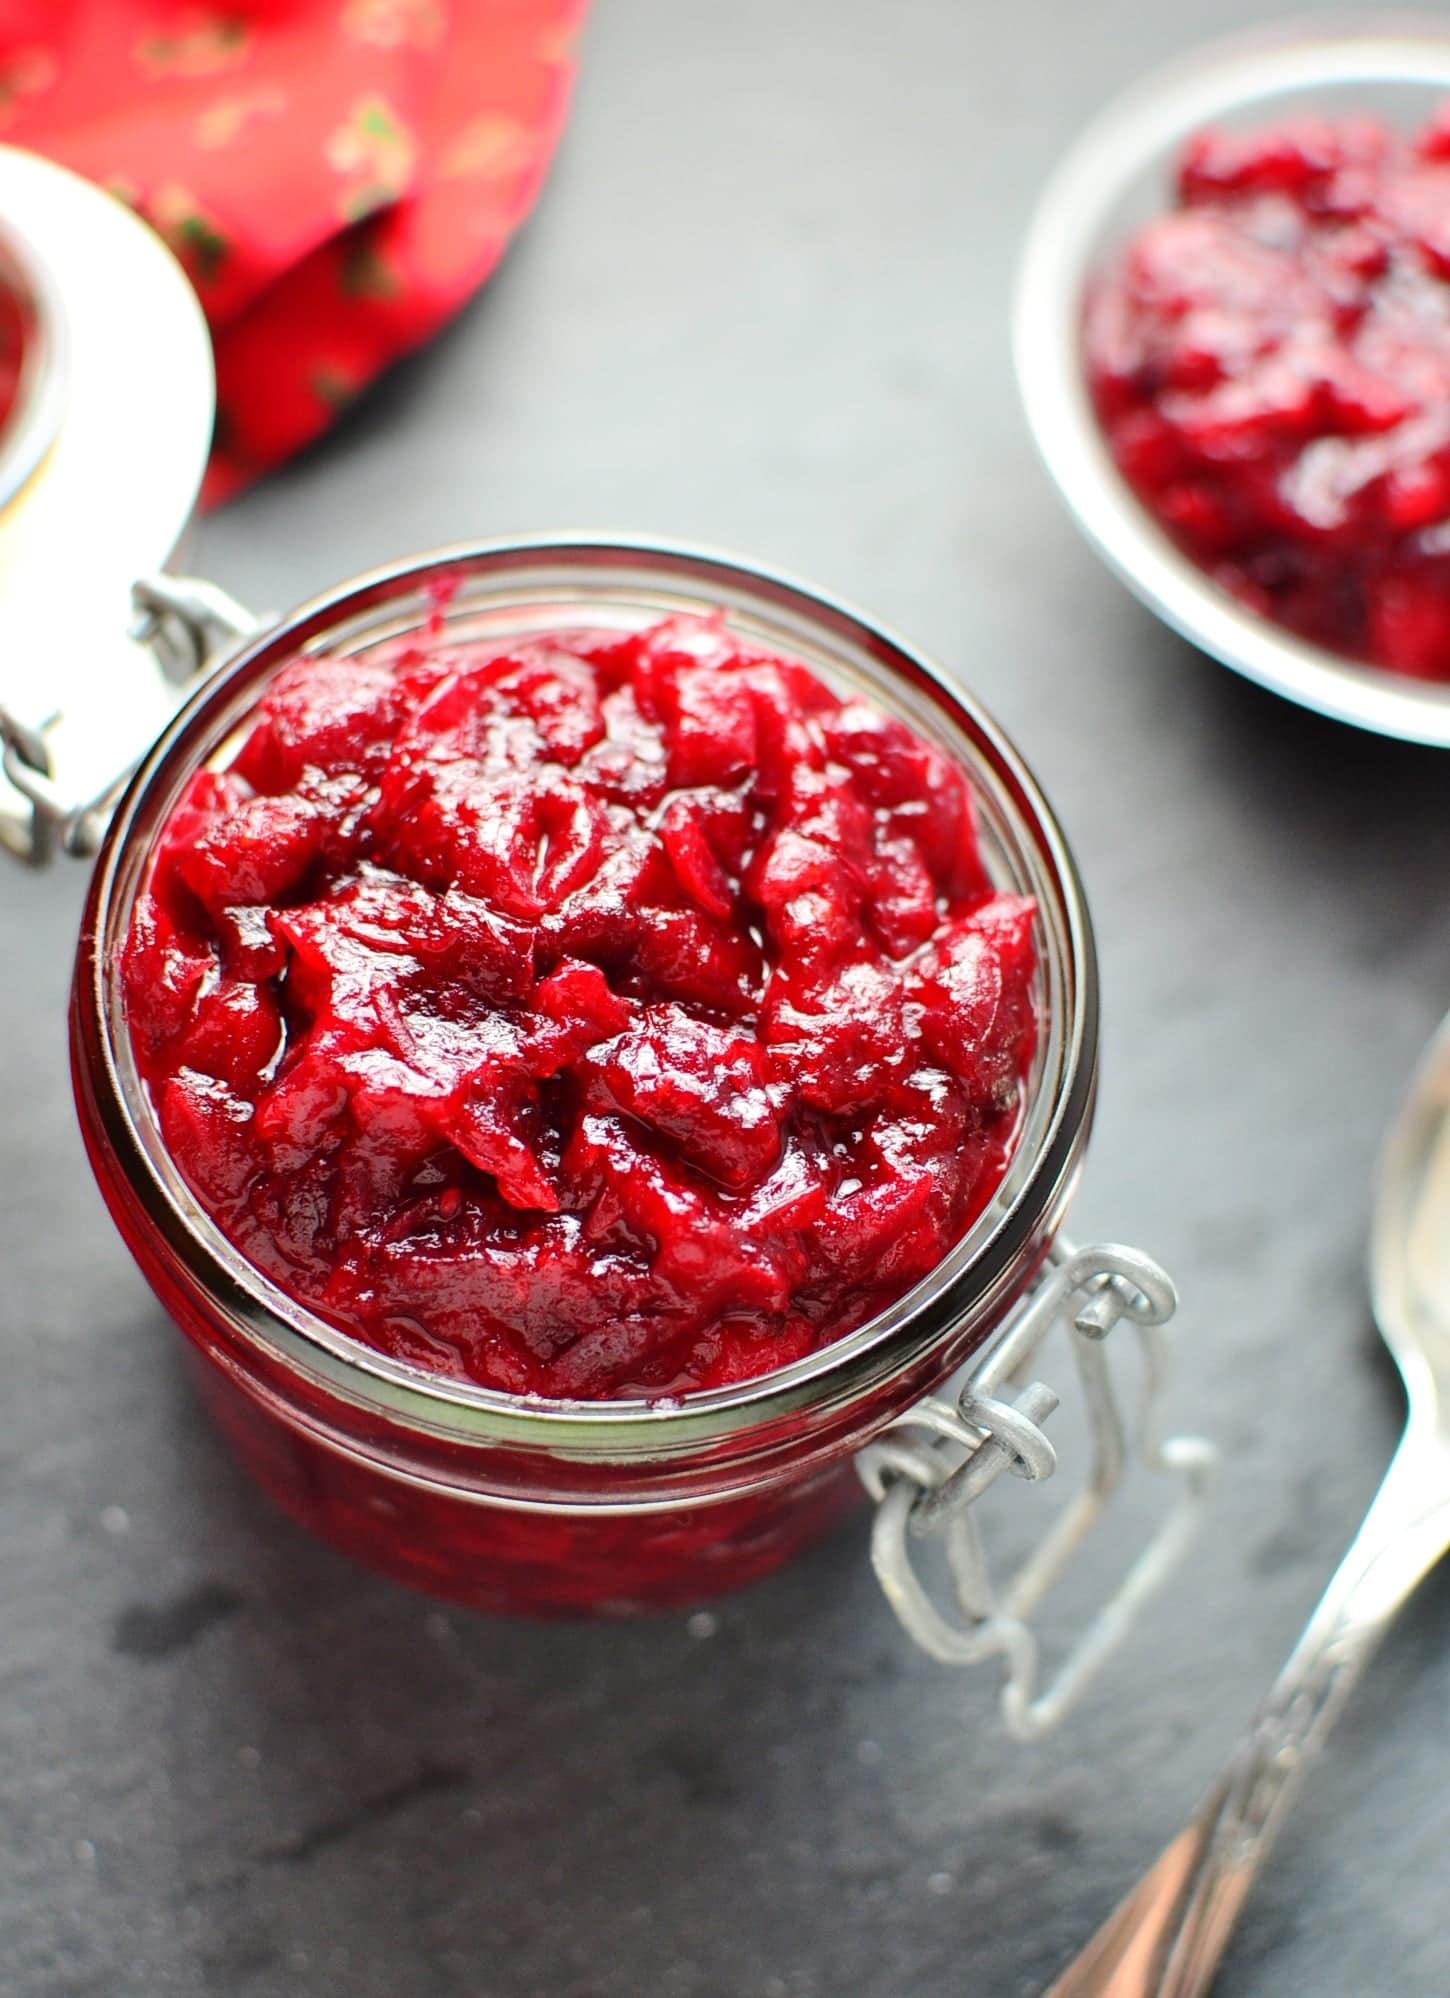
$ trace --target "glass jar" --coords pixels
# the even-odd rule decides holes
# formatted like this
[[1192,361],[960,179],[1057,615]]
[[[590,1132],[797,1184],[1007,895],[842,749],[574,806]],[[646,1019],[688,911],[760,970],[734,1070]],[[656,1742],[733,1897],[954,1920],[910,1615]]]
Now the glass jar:
[[[857,614],[783,578],[683,548],[580,539],[497,544],[436,554],[352,581],[249,639],[186,703],[140,766],[105,835],[84,919],[71,1011],[74,1083],[87,1150],[110,1209],[137,1262],[188,1341],[206,1402],[253,1477],[305,1526],[398,1578],[466,1604],[513,1611],[614,1611],[694,1601],[767,1573],[828,1528],[859,1495],[854,1457],[989,1343],[1043,1264],[1062,1220],[1088,1136],[1097,1063],[1097,979],[1088,914],[1072,860],[1049,807],[1016,751],[978,706],[919,655]],[[274,672],[301,651],[362,655],[442,617],[445,639],[505,641],[581,625],[632,630],[669,615],[715,610],[751,642],[801,658],[835,689],[862,693],[926,736],[966,768],[976,795],[983,856],[998,885],[1037,899],[1039,1040],[1017,1152],[992,1204],[932,1274],[861,1329],[766,1377],[665,1403],[526,1400],[436,1377],[378,1353],[318,1318],[249,1265],[198,1205],[165,1151],[123,1020],[117,957],[161,827],[193,772],[227,755]]]
[[12,224],[0,227],[0,511],[16,501],[55,441],[66,394],[67,360],[64,343],[64,318],[46,266]]
[[176,690],[156,661],[131,635],[133,583],[167,562],[188,525],[206,462],[215,411],[213,364],[207,328],[195,291],[159,237],[122,203],[50,160],[0,145],[0,285],[22,302],[23,346],[13,405],[0,430],[0,847],[25,863],[40,864],[58,850],[93,850],[97,817],[88,807],[114,793],[116,774],[144,751],[176,706]]

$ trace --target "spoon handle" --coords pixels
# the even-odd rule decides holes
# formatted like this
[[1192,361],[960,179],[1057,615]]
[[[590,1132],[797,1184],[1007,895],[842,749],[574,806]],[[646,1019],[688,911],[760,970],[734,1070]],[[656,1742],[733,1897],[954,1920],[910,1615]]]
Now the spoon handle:
[[1307,1770],[1402,1604],[1450,1545],[1450,1451],[1435,1433],[1412,1422],[1350,1547],[1232,1760],[1194,1817],[1046,1994],[1046,1998],[1194,1998],[1208,1990],[1237,1919]]

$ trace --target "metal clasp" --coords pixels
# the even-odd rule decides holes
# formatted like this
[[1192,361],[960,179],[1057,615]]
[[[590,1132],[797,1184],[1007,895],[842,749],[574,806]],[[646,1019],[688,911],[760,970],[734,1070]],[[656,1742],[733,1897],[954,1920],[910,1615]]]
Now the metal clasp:
[[[1044,1275],[987,1357],[968,1374],[954,1401],[933,1396],[893,1424],[857,1456],[858,1471],[876,1504],[870,1555],[880,1585],[903,1627],[928,1654],[946,1664],[973,1665],[998,1656],[1004,1665],[1001,1713],[1008,1732],[1021,1741],[1050,1732],[1121,1642],[1141,1606],[1177,1566],[1203,1518],[1220,1457],[1215,1445],[1192,1435],[1161,1439],[1157,1430],[1170,1359],[1164,1327],[1176,1309],[1176,1290],[1164,1271],[1144,1255],[1112,1244],[1079,1250],[1058,1239]],[[974,1504],[1005,1471],[1038,1482],[1056,1469],[1057,1455],[1041,1425],[1060,1404],[1056,1392],[1030,1375],[1041,1346],[1059,1320],[1066,1326],[1092,1430],[1092,1457],[1086,1483],[1004,1588],[993,1587]],[[1134,1457],[1148,1471],[1174,1475],[1182,1488],[1149,1541],[1042,1691],[1038,1691],[1039,1641],[1028,1619],[1086,1538]],[[1104,1341],[1122,1319],[1134,1326],[1141,1349],[1142,1377],[1135,1417],[1126,1416],[1109,1370]],[[916,1571],[911,1543],[926,1536],[941,1540],[950,1576],[956,1615],[943,1614]]]
[[[58,711],[31,725],[0,704],[0,770],[28,809],[19,815],[0,812],[0,842],[13,856],[34,867],[47,863],[58,852],[86,858],[96,853],[109,816],[139,759],[132,759],[89,796],[68,796],[57,772],[50,739],[62,721],[85,720]],[[258,627],[259,620],[216,585],[201,579],[161,575],[139,579],[131,589],[135,616],[130,636],[153,651],[166,681],[187,692],[199,678],[209,675]]]
[[150,645],[168,681],[179,687],[190,688],[198,678],[210,674],[243,641],[258,630],[261,621],[219,586],[206,579],[162,574],[139,578],[132,586],[133,623],[129,634],[135,642]]

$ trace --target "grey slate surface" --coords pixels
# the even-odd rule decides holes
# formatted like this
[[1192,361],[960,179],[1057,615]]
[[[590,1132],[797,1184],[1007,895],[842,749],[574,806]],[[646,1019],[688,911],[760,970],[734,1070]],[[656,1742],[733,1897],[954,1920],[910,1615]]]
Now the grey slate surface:
[[[1186,1298],[1180,1410],[1224,1441],[1228,1478],[1203,1553],[1060,1741],[1025,1752],[997,1740],[990,1684],[963,1682],[911,1653],[873,1589],[859,1527],[709,1617],[618,1627],[533,1627],[437,1611],[304,1539],[241,1480],[189,1401],[170,1334],[91,1191],[69,1108],[61,1018],[82,878],[0,876],[4,1193],[0,1214],[0,1990],[9,1998],[454,1998],[916,1998],[1037,1992],[1183,1818],[1287,1648],[1370,1493],[1399,1419],[1394,1387],[1372,1347],[1360,1263],[1377,1134],[1450,991],[1450,764],[1324,726],[1236,683],[1157,629],[1080,546],[1031,455],[1009,383],[1004,301],[1030,200],[1069,134],[1111,90],[1158,57],[1253,14],[1250,5],[827,0],[600,0],[573,124],[539,215],[487,296],[320,448],[203,528],[196,562],[249,601],[277,606],[395,552],[467,536],[585,524],[698,538],[750,551],[862,601],[953,665],[1019,737],[1074,837],[1099,926],[1107,996],[1104,1099],[1076,1230],[1142,1242],[1177,1272]],[[1434,1582],[1390,1645],[1306,1796],[1223,1975],[1235,1998],[1450,1990],[1443,1879],[1450,1832],[1450,1593]]]

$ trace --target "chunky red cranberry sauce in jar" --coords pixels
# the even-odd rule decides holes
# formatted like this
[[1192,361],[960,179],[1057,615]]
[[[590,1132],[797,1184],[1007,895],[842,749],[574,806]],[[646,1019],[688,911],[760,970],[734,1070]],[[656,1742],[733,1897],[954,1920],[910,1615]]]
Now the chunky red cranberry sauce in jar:
[[589,630],[506,648],[413,642],[385,658],[299,657],[277,676],[228,766],[198,774],[167,822],[123,952],[129,1030],[169,1151],[204,1206],[248,1259],[319,1314],[384,1353],[515,1396],[671,1397],[767,1373],[858,1326],[932,1269],[992,1197],[1012,1149],[1034,1037],[1032,902],[993,890],[979,857],[967,779],[942,753],[863,700],[837,698],[802,665],[738,642],[717,619],[678,619],[628,637]]
[[1086,363],[1097,409],[1119,468],[1185,552],[1249,606],[1314,642],[1405,675],[1450,681],[1450,105],[1414,138],[1399,137],[1371,118],[1300,118],[1248,133],[1208,130],[1188,143],[1177,170],[1176,209],[1143,227],[1091,294],[1085,328]]

